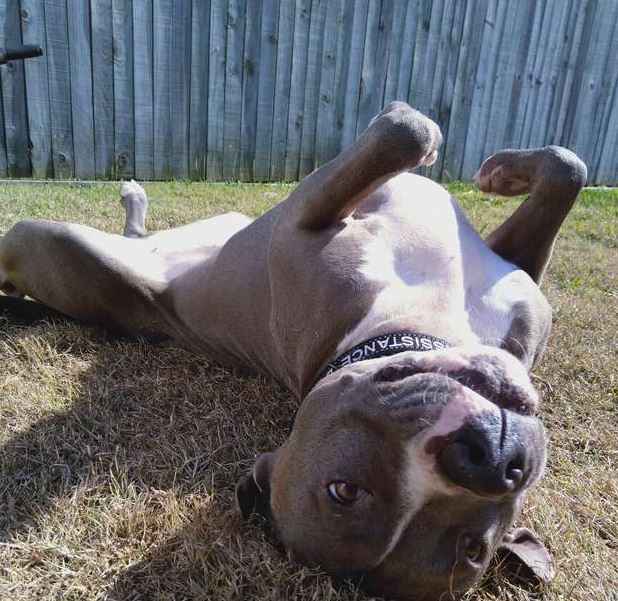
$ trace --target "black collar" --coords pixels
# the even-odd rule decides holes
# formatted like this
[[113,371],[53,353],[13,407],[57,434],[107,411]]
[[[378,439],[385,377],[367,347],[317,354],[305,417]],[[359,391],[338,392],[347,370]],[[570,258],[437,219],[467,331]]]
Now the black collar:
[[453,346],[443,339],[428,334],[406,331],[400,331],[380,335],[364,341],[358,344],[341,355],[327,365],[318,376],[318,381],[347,365],[370,359],[393,355],[408,351],[424,351],[441,350]]

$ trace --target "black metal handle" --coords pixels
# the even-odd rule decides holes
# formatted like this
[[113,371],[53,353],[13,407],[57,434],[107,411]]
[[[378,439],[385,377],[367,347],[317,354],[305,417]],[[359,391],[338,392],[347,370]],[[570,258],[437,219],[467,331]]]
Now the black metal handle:
[[0,64],[4,64],[12,60],[19,60],[41,56],[43,53],[42,48],[38,45],[24,45],[15,49],[0,49]]

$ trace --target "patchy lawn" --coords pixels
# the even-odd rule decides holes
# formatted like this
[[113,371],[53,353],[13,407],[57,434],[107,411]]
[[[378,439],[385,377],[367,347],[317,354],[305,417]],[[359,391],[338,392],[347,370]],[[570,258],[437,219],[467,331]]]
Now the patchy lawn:
[[[153,346],[111,339],[102,330],[67,324],[23,327],[0,319],[0,599],[301,599],[346,601],[365,598],[349,585],[335,585],[322,573],[291,563],[266,542],[257,527],[243,524],[234,508],[234,484],[259,454],[282,443],[296,405],[288,393],[261,377],[241,377],[170,343]],[[586,190],[562,231],[544,289],[555,309],[555,323],[547,352],[534,378],[544,397],[543,419],[551,436],[548,473],[528,498],[522,521],[542,535],[555,557],[558,577],[544,590],[530,592],[492,574],[469,599],[522,601],[532,594],[547,600],[616,600],[618,577],[618,379],[617,374],[618,192],[611,190]],[[18,219],[35,216],[77,221],[112,231],[121,231],[124,215],[117,201],[117,184],[98,184],[86,186],[10,184],[0,188],[0,234]],[[293,186],[167,183],[146,186],[151,202],[150,229],[169,227],[232,208],[255,216],[285,196]],[[513,210],[517,200],[491,199],[460,183],[451,187],[480,231],[486,232]]]

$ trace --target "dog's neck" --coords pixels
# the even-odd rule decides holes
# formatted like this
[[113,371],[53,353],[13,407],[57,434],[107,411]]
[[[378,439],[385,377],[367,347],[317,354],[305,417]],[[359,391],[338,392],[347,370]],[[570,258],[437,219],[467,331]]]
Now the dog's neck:
[[428,334],[403,330],[379,335],[363,341],[339,355],[333,360],[329,362],[319,375],[317,381],[348,365],[362,361],[381,357],[390,356],[407,351],[426,351],[441,350],[453,346],[445,340]]

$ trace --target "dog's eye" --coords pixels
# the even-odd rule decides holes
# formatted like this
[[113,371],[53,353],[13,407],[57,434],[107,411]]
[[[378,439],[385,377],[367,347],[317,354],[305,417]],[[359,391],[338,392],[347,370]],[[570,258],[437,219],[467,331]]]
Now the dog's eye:
[[464,550],[469,561],[476,564],[482,562],[484,547],[482,541],[470,535],[466,535],[463,540]]
[[351,505],[359,498],[361,491],[358,486],[341,481],[337,482],[334,482],[328,485],[328,494],[334,501],[342,505]]

